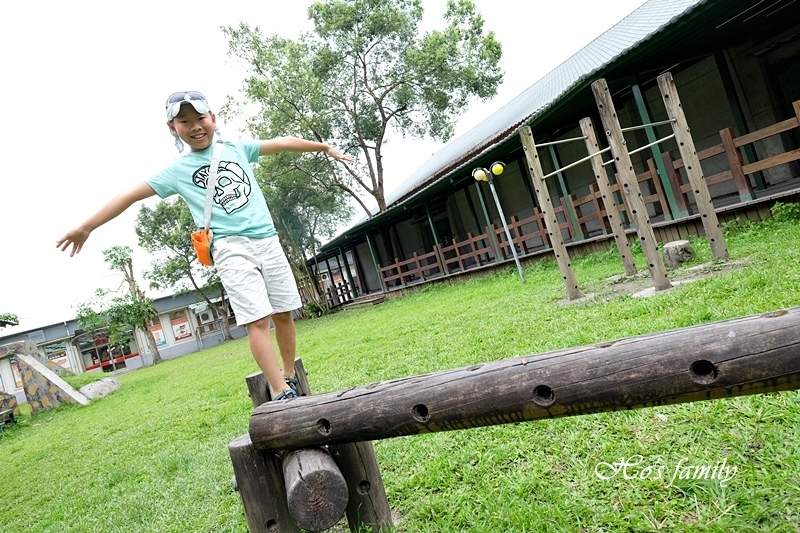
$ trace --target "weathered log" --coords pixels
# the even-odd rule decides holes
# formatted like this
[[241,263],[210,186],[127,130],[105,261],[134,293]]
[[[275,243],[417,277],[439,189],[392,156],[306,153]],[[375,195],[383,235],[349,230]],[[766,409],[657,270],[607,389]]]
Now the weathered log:
[[336,464],[327,451],[319,448],[305,448],[283,454],[283,470],[289,511],[295,522],[304,529],[310,531],[323,531],[334,526],[344,515],[348,500],[348,489],[345,480]]
[[[354,443],[346,443],[328,446],[328,449],[346,482],[348,492],[346,512],[349,528],[353,533],[363,531],[366,525],[372,533],[379,533],[393,529],[392,517],[379,467],[372,442],[365,441]],[[296,374],[302,391],[307,395],[311,395],[312,391],[302,361],[298,360],[296,366]]]
[[627,212],[635,224],[639,242],[647,260],[650,273],[656,291],[666,290],[672,287],[667,275],[665,265],[657,249],[657,243],[645,203],[641,193],[641,188],[636,177],[626,143],[606,80],[601,78],[591,85],[603,126],[606,131],[607,137],[615,163],[617,174],[617,179],[620,185]]
[[[391,530],[393,526],[391,512],[372,443],[367,442],[332,445],[328,450],[336,464],[325,463],[330,471],[317,472],[317,480],[324,479],[336,480],[343,478],[346,484],[343,491],[340,484],[334,482],[321,485],[312,491],[293,490],[290,480],[297,477],[297,462],[283,460],[283,476],[286,481],[286,500],[292,515],[304,529],[312,530],[319,525],[333,520],[337,507],[317,508],[318,513],[335,510],[323,516],[308,516],[297,510],[316,508],[316,499],[335,501],[346,500],[346,514],[350,530],[356,532],[367,526],[375,533]],[[265,377],[259,372],[246,376],[249,394],[255,407],[268,402],[271,394]],[[295,369],[301,392],[306,395],[312,394],[302,359],[297,359]],[[316,498],[310,501],[305,500],[312,495]],[[343,514],[339,510],[336,522]],[[315,450],[310,450],[312,458]]]
[[293,520],[288,510],[283,478],[280,474],[279,466],[275,464],[275,454],[255,449],[248,433],[232,441],[228,446],[235,474],[234,485],[240,494],[249,533],[300,533],[300,529]]
[[364,526],[368,526],[371,533],[379,533],[393,530],[392,516],[378,464],[373,445],[371,441],[362,441],[343,444],[333,444],[329,446],[330,453],[339,466],[341,473],[347,481],[348,491],[348,501],[346,512],[349,527],[352,532],[364,531]]
[[[348,488],[344,477],[326,449],[315,448],[297,450],[291,453],[279,453],[275,460],[281,464],[285,494],[284,501],[294,522],[303,529],[309,531],[322,531],[335,525],[345,513],[348,496]],[[273,393],[263,373],[259,372],[246,376],[245,381],[254,407],[270,402]],[[299,383],[299,393],[310,394],[310,389],[302,360],[297,359],[295,363],[295,373]]]
[[254,446],[267,450],[290,449],[526,421],[531,420],[714,399],[800,388],[800,308],[793,309],[618,340],[613,342],[568,349],[369,385],[285,402],[267,403],[255,409],[250,422],[250,435]]
[[[672,126],[676,141],[693,194],[703,227],[715,260],[727,260],[729,256],[724,236],[711,197],[690,129],[680,99],[678,91],[671,72],[666,72],[658,76],[657,81],[668,116],[673,121]],[[742,175],[743,180],[748,179]]]

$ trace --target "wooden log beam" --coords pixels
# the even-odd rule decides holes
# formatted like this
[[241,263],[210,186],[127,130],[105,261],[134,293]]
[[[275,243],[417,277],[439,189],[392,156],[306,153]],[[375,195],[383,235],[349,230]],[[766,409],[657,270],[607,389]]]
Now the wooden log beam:
[[[331,528],[340,520],[348,506],[348,486],[338,466],[326,449],[314,448],[297,450],[290,453],[253,450],[248,434],[232,442],[229,447],[235,474],[234,481],[240,493],[250,533],[281,531],[321,531]],[[270,402],[273,394],[263,373],[259,372],[246,376],[245,381],[254,407]],[[311,394],[305,369],[301,359],[296,359],[295,370],[302,394]]]
[[787,310],[551,352],[385,382],[283,402],[271,402],[254,409],[248,430],[254,446],[266,450],[292,449],[334,443],[343,443],[601,412],[707,400],[800,388],[800,307]]
[[[315,453],[320,450],[308,450],[307,460],[294,453],[294,460],[287,460],[288,455],[277,461],[282,463],[283,477],[286,481],[285,501],[294,520],[305,529],[312,531],[330,522],[335,522],[346,512],[349,529],[354,532],[360,531],[367,527],[375,533],[393,530],[391,511],[373,445],[370,441],[345,443],[329,446],[328,451],[334,463],[321,459],[314,463]],[[271,393],[266,379],[260,371],[246,377],[248,392],[255,408],[270,400]],[[302,360],[296,359],[295,370],[301,392],[306,395],[311,395],[312,391]],[[300,473],[299,465],[304,462],[308,465],[314,465],[314,476],[304,475],[309,483],[316,483],[315,487],[295,483]],[[342,512],[337,502],[345,501],[346,506]],[[304,509],[314,509],[315,513],[307,513]],[[342,489],[341,479],[347,485]],[[245,500],[246,489],[242,495]]]
[[295,522],[304,530],[317,532],[326,530],[334,526],[345,513],[348,502],[348,487],[338,467],[327,450],[316,448],[307,448],[285,453],[282,459],[288,509]]

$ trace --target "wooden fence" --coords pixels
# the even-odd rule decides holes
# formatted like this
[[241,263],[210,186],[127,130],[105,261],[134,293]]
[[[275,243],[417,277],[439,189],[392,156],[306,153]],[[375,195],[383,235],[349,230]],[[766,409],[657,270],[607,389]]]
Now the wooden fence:
[[[469,234],[463,239],[453,238],[449,245],[436,247],[427,253],[414,252],[410,259],[395,258],[393,263],[380,267],[380,275],[386,288],[399,288],[426,281],[430,279],[468,271],[498,261],[508,260],[513,256],[503,226],[494,224],[478,235]],[[742,201],[753,199],[754,191],[749,175],[800,159],[800,149],[795,149],[745,165],[741,150],[747,146],[800,127],[800,101],[794,101],[795,117],[735,138],[732,128],[720,130],[720,143],[696,153],[700,162],[725,154],[729,169],[704,177],[708,186],[732,182]],[[611,232],[606,205],[596,182],[591,182],[585,195],[570,194],[567,198],[560,197],[554,208],[560,222],[560,229],[568,235],[566,241],[574,240],[577,235],[588,237],[607,234]],[[533,215],[521,219],[516,216],[509,217],[508,228],[518,255],[524,257],[552,247],[539,208],[534,206]],[[646,170],[636,176],[645,205],[652,216],[678,218],[678,213],[672,212],[654,160],[650,158],[645,161]],[[684,166],[683,160],[674,156],[672,152],[663,152],[662,157],[667,173],[667,180],[675,194],[676,208],[682,212],[689,212],[693,193],[681,171]],[[623,220],[630,220],[618,180],[611,185],[611,192],[618,197],[615,208]],[[575,228],[569,216],[569,208],[575,213]]]

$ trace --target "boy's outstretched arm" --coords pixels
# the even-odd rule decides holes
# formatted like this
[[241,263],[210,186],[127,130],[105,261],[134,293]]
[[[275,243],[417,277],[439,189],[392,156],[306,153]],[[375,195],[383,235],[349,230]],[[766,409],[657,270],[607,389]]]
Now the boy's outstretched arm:
[[353,158],[348,155],[342,154],[337,150],[327,144],[303,139],[295,137],[289,136],[260,141],[260,155],[262,156],[284,151],[293,152],[323,152],[334,159],[347,162],[352,162]]
[[118,216],[135,202],[157,194],[148,183],[142,182],[113,198],[102,208],[81,224],[68,232],[56,242],[56,247],[64,251],[72,244],[71,257],[81,251],[83,244],[88,238],[91,232],[98,227]]

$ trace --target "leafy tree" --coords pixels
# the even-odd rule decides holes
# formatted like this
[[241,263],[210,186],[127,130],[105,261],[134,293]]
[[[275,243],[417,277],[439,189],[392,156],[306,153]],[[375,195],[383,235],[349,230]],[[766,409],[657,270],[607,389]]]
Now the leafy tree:
[[108,342],[111,347],[119,347],[128,344],[133,338],[133,331],[135,327],[146,331],[153,347],[154,364],[161,361],[152,333],[147,326],[148,321],[155,318],[151,300],[147,299],[136,300],[128,293],[117,295],[103,289],[97,289],[94,296],[90,301],[81,303],[77,306],[76,320],[81,328],[91,331],[105,329],[108,333]]
[[[361,198],[365,193],[373,197],[381,211],[385,210],[383,146],[393,132],[420,138],[427,137],[446,142],[452,135],[454,123],[471,98],[487,99],[495,94],[503,75],[497,70],[502,48],[493,33],[484,31],[484,22],[471,0],[448,0],[444,28],[420,35],[419,25],[423,15],[422,0],[325,0],[313,4],[307,11],[315,29],[301,36],[297,42],[274,35],[264,38],[258,28],[242,23],[237,27],[222,28],[229,39],[230,53],[244,62],[250,73],[244,84],[246,98],[260,106],[260,113],[248,121],[248,127],[257,136],[295,135],[326,141],[360,157],[355,165],[329,165],[326,173],[320,175],[330,188],[336,188],[354,197],[369,216],[370,212]],[[235,115],[233,101],[225,106],[225,113]]]
[[0,313],[0,327],[15,326],[19,324],[19,319],[17,315],[12,313]]
[[352,207],[342,195],[328,188],[317,177],[326,163],[320,159],[301,154],[284,152],[262,159],[255,171],[255,176],[265,195],[282,245],[292,267],[298,286],[306,302],[315,302],[319,305],[325,305],[320,296],[306,265],[306,257],[315,257],[321,239],[333,237],[339,226],[352,216]]
[[115,246],[103,251],[104,259],[111,269],[122,273],[129,290],[127,294],[120,295],[98,288],[90,301],[79,304],[76,318],[81,327],[88,329],[107,328],[109,335],[109,343],[113,346],[125,345],[132,337],[132,330],[136,327],[146,334],[151,345],[154,365],[162,361],[153,333],[148,327],[158,318],[158,314],[152,304],[152,300],[146,297],[139,287],[133,274],[132,249],[126,246]]
[[[143,204],[138,212],[135,230],[141,247],[149,252],[161,256],[151,263],[152,269],[144,273],[150,283],[150,287],[157,290],[170,288],[179,293],[194,289],[211,308],[215,310],[217,316],[221,318],[223,337],[227,340],[230,336],[227,320],[227,309],[223,297],[223,288],[215,269],[200,267],[191,239],[191,232],[195,230],[196,226],[186,203],[181,197],[174,201],[166,200],[160,201],[152,210]],[[219,303],[215,303],[214,299],[219,299]]]

